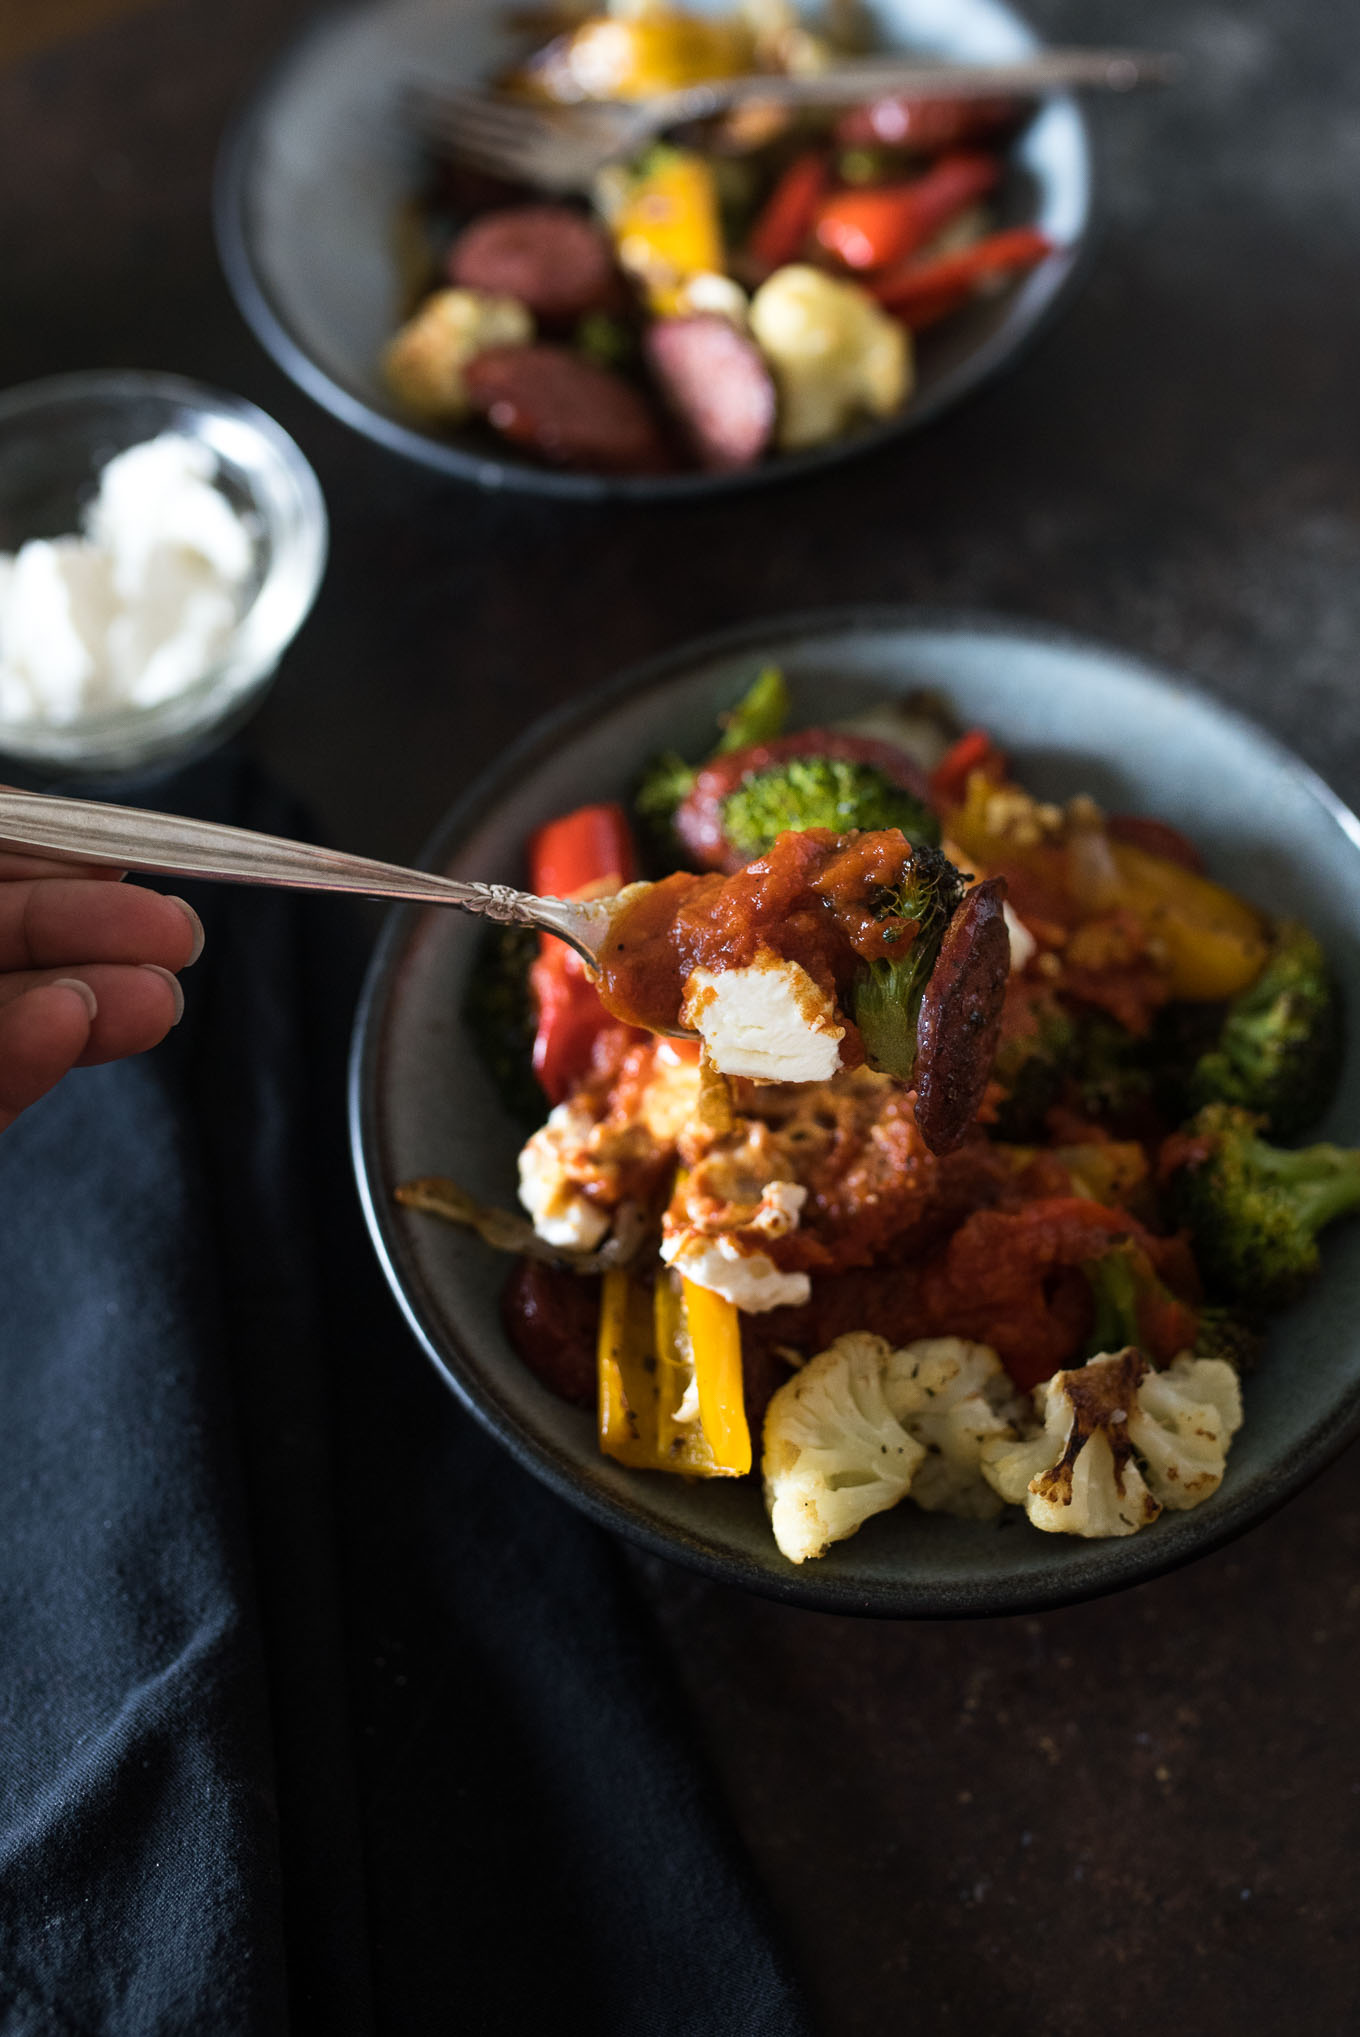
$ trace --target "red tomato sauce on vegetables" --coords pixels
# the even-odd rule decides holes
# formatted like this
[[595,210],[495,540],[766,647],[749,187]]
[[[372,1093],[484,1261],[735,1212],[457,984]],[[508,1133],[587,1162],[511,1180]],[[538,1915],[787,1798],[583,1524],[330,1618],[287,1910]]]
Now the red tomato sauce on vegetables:
[[916,934],[917,922],[883,910],[911,870],[912,848],[900,830],[835,832],[811,829],[781,835],[765,854],[732,875],[678,873],[659,882],[620,909],[600,955],[601,997],[610,1011],[628,1023],[660,1030],[676,1026],[688,977],[699,967],[715,972],[750,965],[760,953],[800,964],[825,993],[843,992],[860,962],[902,955]]

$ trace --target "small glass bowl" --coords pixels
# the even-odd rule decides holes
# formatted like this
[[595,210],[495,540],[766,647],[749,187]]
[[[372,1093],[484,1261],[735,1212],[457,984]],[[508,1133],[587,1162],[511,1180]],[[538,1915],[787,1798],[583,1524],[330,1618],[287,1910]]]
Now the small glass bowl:
[[205,443],[217,458],[215,484],[252,529],[255,551],[254,574],[226,655],[183,692],[151,706],[119,708],[58,726],[0,721],[0,752],[42,777],[119,776],[180,760],[224,738],[259,704],[281,656],[312,607],[325,566],[328,521],[318,480],[292,439],[265,413],[239,398],[174,376],[134,371],[90,371],[41,380],[0,393],[0,552],[14,552],[25,540],[77,533],[103,469],[116,454],[164,432],[174,432]]

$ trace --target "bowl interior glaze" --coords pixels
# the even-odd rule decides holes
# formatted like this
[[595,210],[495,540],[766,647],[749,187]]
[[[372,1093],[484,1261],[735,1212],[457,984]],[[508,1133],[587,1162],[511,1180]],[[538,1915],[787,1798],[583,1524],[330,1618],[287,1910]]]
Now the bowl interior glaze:
[[[990,1614],[1038,1609],[1128,1585],[1211,1549],[1260,1518],[1314,1473],[1360,1426],[1360,1225],[1341,1226],[1325,1246],[1325,1273],[1303,1303],[1274,1321],[1265,1358],[1245,1384],[1247,1414],[1221,1491],[1195,1512],[1167,1515],[1132,1539],[1091,1543],[1038,1533],[1013,1509],[996,1525],[926,1515],[905,1502],[820,1559],[795,1569],[776,1551],[754,1481],[698,1483],[628,1471],[597,1454],[591,1417],[556,1401],[513,1356],[497,1317],[506,1264],[474,1238],[394,1205],[392,1187],[417,1174],[448,1173],[481,1197],[513,1206],[519,1131],[501,1111],[465,1038],[459,1012],[479,928],[455,912],[403,911],[390,922],[373,966],[356,1033],[352,1099],[356,1166],[376,1246],[414,1330],[459,1395],[523,1462],[590,1514],[653,1548],[725,1579],[813,1607],[901,1616]],[[715,722],[765,660],[781,664],[794,692],[795,724],[842,717],[885,697],[928,686],[946,696],[964,723],[984,722],[1013,756],[1023,782],[1047,798],[1088,791],[1109,808],[1157,813],[1201,843],[1212,871],[1273,912],[1306,918],[1329,948],[1353,1011],[1360,1008],[1360,825],[1311,772],[1267,735],[1174,678],[1109,650],[1021,626],[897,610],[815,617],[740,631],[657,662],[540,729],[457,806],[434,839],[426,860],[454,875],[521,883],[523,841],[537,823],[592,798],[625,796],[642,762],[663,746],[700,754]],[[1360,1144],[1360,1055],[1351,1047],[1342,1088],[1321,1135]]]

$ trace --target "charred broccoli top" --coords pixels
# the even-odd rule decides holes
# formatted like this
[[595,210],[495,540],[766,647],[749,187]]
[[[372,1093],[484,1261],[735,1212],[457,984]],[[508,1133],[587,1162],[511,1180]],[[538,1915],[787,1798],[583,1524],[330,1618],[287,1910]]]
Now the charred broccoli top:
[[1342,1035],[1339,993],[1321,946],[1307,928],[1287,922],[1279,929],[1271,957],[1257,981],[1229,1005],[1216,1046],[1199,1057],[1189,1080],[1190,1108],[1221,1102],[1259,1113],[1273,1137],[1294,1137],[1322,1114],[1336,1082],[1341,1057]]
[[[782,731],[789,712],[788,688],[781,671],[773,666],[764,668],[743,697],[721,719],[722,734],[708,757],[720,756],[775,739]],[[660,850],[673,856],[678,850],[672,825],[676,811],[692,789],[698,770],[676,752],[671,751],[658,755],[646,769],[635,795],[635,809]]]
[[878,917],[915,922],[917,931],[911,936],[904,925],[901,935],[910,941],[899,958],[863,963],[852,990],[852,1008],[870,1066],[908,1082],[915,1068],[917,1024],[921,1000],[937,960],[944,934],[964,895],[963,876],[937,847],[925,845],[916,848],[901,886],[885,896]]
[[939,844],[939,823],[931,809],[871,764],[815,756],[795,757],[745,778],[722,803],[723,833],[741,855],[749,859],[763,854],[781,833],[818,827],[841,833],[856,829],[872,831],[897,828],[913,843]]
[[1318,1235],[1329,1222],[1360,1206],[1360,1153],[1324,1143],[1293,1151],[1277,1148],[1258,1136],[1262,1119],[1227,1103],[1205,1106],[1178,1137],[1179,1161],[1172,1178],[1173,1208],[1190,1230],[1197,1262],[1211,1291],[1254,1308],[1278,1308],[1297,1296],[1316,1272],[1319,1262]]

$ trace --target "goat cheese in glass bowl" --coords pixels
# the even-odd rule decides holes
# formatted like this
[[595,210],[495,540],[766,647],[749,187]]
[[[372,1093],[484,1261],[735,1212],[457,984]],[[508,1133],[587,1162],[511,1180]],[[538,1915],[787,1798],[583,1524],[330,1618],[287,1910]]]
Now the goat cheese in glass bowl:
[[225,736],[257,704],[316,595],[326,556],[326,516],[319,484],[294,442],[268,417],[249,403],[178,378],[124,371],[71,375],[29,384],[0,395],[0,752],[41,775],[126,773],[177,760]]

